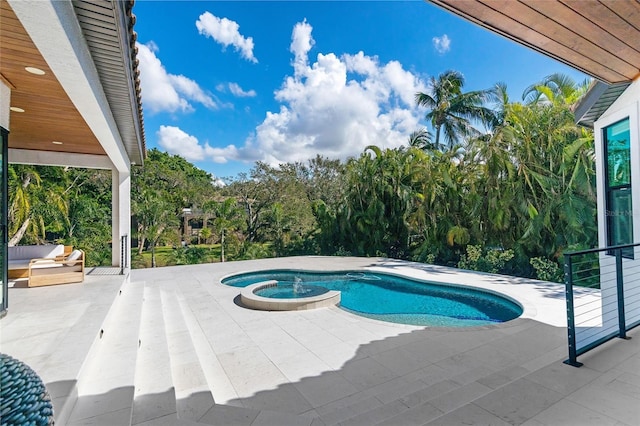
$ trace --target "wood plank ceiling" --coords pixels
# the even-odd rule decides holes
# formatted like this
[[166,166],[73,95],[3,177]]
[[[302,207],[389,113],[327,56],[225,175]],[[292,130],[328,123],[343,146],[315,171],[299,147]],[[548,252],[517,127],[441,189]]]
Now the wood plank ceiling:
[[[106,155],[104,150],[61,86],[27,33],[15,15],[7,1],[0,1],[0,77],[11,86],[11,106],[21,108],[24,112],[10,112],[10,125],[9,148],[89,154]],[[45,75],[35,75],[26,71],[24,67],[35,67],[45,71]],[[53,144],[54,140],[63,144]]]
[[569,65],[597,79],[610,84],[632,81],[640,76],[640,0],[427,0],[466,19]]

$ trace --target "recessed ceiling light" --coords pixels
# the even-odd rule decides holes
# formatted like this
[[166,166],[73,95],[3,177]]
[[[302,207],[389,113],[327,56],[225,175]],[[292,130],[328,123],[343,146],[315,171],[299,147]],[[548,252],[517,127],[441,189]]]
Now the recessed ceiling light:
[[24,113],[26,111],[23,109],[18,107],[12,106],[10,108],[11,111],[20,113]]
[[56,141],[52,141],[52,143],[58,145],[62,145],[63,143],[64,142]]
[[35,67],[25,67],[25,70],[30,73],[37,75],[44,75],[45,73],[45,71]]

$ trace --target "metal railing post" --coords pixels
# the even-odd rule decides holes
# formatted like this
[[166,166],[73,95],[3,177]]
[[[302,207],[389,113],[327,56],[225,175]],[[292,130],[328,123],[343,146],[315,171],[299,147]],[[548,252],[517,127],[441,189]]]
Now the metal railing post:
[[124,248],[124,236],[121,236],[120,243],[120,275],[123,275],[124,271],[124,252],[123,254]]
[[124,275],[125,272],[128,267],[128,234],[126,234],[121,236],[121,242],[120,240],[121,245],[120,250],[121,255],[120,264],[121,266],[120,271],[120,275]]
[[622,248],[618,248],[615,255],[616,259],[616,287],[617,295],[616,293],[618,312],[618,316],[619,332],[618,337],[624,339],[631,339],[626,334],[625,304],[624,295],[624,284],[623,269]]
[[565,360],[563,363],[577,367],[581,367],[583,364],[577,361],[577,354],[575,328],[574,298],[573,291],[573,278],[572,257],[565,253],[564,260],[565,258],[564,269],[566,293],[567,315],[568,348],[569,355],[569,359]]

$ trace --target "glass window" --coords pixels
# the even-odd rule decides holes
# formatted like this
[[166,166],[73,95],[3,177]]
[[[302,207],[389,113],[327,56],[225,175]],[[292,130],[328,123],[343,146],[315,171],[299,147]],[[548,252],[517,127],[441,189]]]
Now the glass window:
[[[605,183],[606,199],[607,245],[611,246],[629,244],[633,243],[633,217],[631,187],[630,129],[629,117],[603,129],[606,164]],[[633,257],[633,247],[623,252],[624,257]]]
[[630,236],[632,235],[631,198],[631,191],[628,189],[610,191],[610,198],[609,202],[610,208],[610,214],[613,216],[609,227],[610,237],[609,245],[618,245],[629,244],[632,242]]
[[627,185],[631,183],[630,168],[630,136],[629,119],[626,119],[610,126],[605,129],[606,150],[607,154],[607,170],[608,186],[614,187],[622,185]]

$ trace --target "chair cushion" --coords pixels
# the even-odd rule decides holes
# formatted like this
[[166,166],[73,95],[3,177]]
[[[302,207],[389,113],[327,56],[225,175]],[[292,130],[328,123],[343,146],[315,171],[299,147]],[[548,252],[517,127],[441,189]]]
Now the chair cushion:
[[46,259],[48,260],[38,260],[30,264],[31,269],[43,269],[54,268],[63,266],[63,265],[52,260]]
[[19,259],[17,260],[8,260],[8,270],[27,269],[29,268],[30,260],[31,259]]
[[65,259],[65,263],[67,266],[71,266],[75,265],[77,260],[82,256],[82,251],[76,249],[71,252]]
[[8,247],[8,256],[9,260],[29,260],[39,258],[54,258],[57,256],[64,254],[64,245],[27,245],[25,246],[16,246]]

